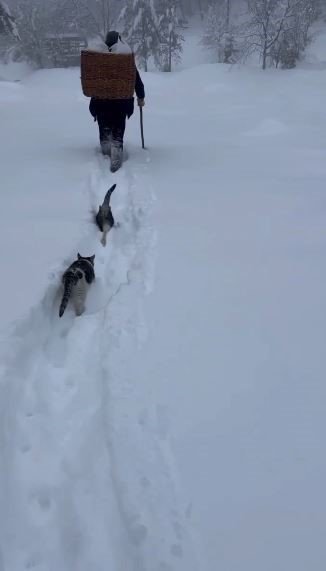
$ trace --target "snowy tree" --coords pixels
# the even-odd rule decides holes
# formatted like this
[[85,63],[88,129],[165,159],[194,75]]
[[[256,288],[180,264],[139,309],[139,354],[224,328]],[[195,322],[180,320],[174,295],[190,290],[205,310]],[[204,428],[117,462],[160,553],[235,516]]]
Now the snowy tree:
[[[74,33],[84,37],[100,37],[103,41],[108,30],[113,27],[116,21],[120,6],[120,0],[11,0],[15,17],[21,38],[21,51],[20,58],[25,58],[39,67],[44,67],[50,63],[47,48],[47,38],[58,35]],[[58,39],[58,47],[60,42]]]
[[0,0],[0,34],[9,35],[19,40],[19,35],[15,20],[10,11],[6,3]]
[[45,53],[45,42],[46,34],[51,30],[51,22],[50,7],[45,0],[17,0],[15,7],[15,14],[17,26],[21,40],[20,45],[20,52],[17,56],[22,59],[26,59],[40,67],[44,67],[46,62]]
[[[278,41],[284,28],[284,24],[285,14],[280,18],[279,10],[283,8],[278,0],[248,0],[248,8],[250,19],[246,27],[245,34],[245,53],[257,52],[261,58],[262,62],[262,68],[266,69],[268,60]],[[285,9],[288,4],[288,0],[286,0]]]
[[206,16],[209,4],[209,0],[180,0],[180,7],[182,15],[184,19],[190,18],[198,13],[203,21]]
[[[244,28],[244,51],[247,56],[250,53],[256,52],[260,55],[262,63],[262,68],[266,69],[268,62],[273,63],[282,59],[282,57],[292,62],[293,58],[297,58],[299,54],[298,47],[300,43],[304,50],[305,42],[302,35],[306,36],[314,18],[314,11],[312,7],[316,2],[316,0],[248,0],[248,8],[250,19]],[[303,38],[297,43],[300,34]]]
[[75,12],[79,27],[90,35],[98,36],[103,40],[104,40],[108,31],[114,28],[117,22],[121,3],[117,0],[70,0],[74,5]]
[[160,39],[160,52],[159,56],[160,68],[164,71],[172,72],[172,61],[176,62],[180,61],[183,48],[182,46],[184,39],[180,30],[182,26],[180,11],[180,5],[178,0],[158,0],[157,5],[158,23]]
[[319,4],[318,0],[300,0],[293,4],[291,15],[287,20],[277,43],[275,44],[271,53],[272,59],[276,67],[280,65],[284,68],[292,68],[296,66],[296,62],[300,59],[305,49],[312,39],[311,28],[312,24],[319,17]]
[[120,16],[124,25],[123,35],[137,56],[141,66],[146,72],[148,69],[148,62],[151,56],[157,62],[159,52],[160,44],[157,19],[153,0],[127,0],[126,5],[122,11]]
[[82,20],[81,14],[87,15],[82,10],[81,3],[74,0],[57,0],[53,5],[51,10],[52,30],[53,33],[66,33],[70,31],[81,32],[83,31]]
[[235,41],[234,34],[235,30],[230,21],[230,0],[215,1],[209,5],[205,32],[202,42],[204,46],[215,54],[217,61],[225,63],[232,63],[235,58]]

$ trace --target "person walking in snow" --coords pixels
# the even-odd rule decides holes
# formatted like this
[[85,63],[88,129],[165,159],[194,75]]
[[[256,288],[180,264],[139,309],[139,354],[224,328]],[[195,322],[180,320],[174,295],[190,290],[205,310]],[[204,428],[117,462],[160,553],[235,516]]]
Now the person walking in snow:
[[[92,97],[90,102],[89,109],[91,114],[98,123],[101,148],[104,155],[111,155],[111,171],[115,172],[121,167],[123,155],[123,142],[126,122],[126,118],[130,118],[134,111],[134,98],[128,99],[118,99],[114,100],[100,99]],[[122,39],[119,33],[115,31],[108,31],[105,42],[110,53],[125,54],[131,53],[131,49]],[[139,107],[143,107],[145,103],[145,95],[144,86],[138,71],[136,70],[135,90]]]

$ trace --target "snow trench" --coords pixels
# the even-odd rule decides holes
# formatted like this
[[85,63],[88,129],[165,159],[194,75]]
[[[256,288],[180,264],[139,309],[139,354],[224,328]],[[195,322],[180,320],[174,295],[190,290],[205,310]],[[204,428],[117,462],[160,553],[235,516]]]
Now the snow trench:
[[[154,200],[148,155],[144,154],[144,161],[136,165],[126,163],[115,179],[117,187],[112,198],[112,208],[118,226],[109,233],[107,247],[103,249],[97,227],[89,225],[76,249],[56,272],[40,305],[32,309],[28,317],[14,326],[1,358],[0,407],[0,498],[1,504],[0,535],[0,571],[21,571],[28,568],[43,571],[189,571],[197,569],[192,541],[169,445],[166,410],[157,403],[142,381],[141,360],[147,333],[142,304],[153,284],[156,237],[152,214]],[[58,314],[60,277],[64,269],[78,253],[95,256],[96,283],[89,292],[86,313],[78,319],[68,310],[60,321]],[[96,209],[108,187],[108,163],[98,155],[94,160],[89,182],[90,205]]]

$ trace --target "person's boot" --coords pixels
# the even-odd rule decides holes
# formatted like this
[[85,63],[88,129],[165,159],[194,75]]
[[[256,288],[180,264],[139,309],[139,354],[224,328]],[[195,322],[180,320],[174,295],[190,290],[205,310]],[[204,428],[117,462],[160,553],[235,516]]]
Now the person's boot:
[[123,157],[123,147],[121,143],[118,144],[113,142],[111,146],[111,167],[110,169],[112,173],[117,172],[115,171],[119,170],[122,165]]
[[110,140],[103,140],[101,141],[100,141],[102,153],[105,156],[111,156],[111,144]]
[[111,137],[111,133],[110,129],[106,128],[104,128],[102,133],[101,134],[101,138],[100,142],[101,146],[102,154],[106,156],[111,156],[111,144],[112,142]]

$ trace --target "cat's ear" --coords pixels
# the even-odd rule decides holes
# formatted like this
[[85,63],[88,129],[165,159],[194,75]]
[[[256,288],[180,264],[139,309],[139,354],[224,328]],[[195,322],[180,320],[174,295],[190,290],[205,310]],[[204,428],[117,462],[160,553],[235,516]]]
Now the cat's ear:
[[78,251],[77,257],[78,255],[78,259],[79,261],[82,257]]
[[93,263],[94,263],[95,257],[95,255],[94,255],[90,257],[90,261]]

